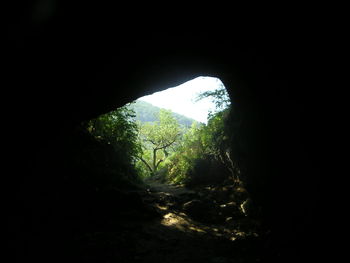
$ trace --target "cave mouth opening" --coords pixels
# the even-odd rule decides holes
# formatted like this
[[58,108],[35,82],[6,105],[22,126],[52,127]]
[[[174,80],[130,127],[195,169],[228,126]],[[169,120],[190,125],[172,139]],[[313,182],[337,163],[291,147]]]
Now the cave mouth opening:
[[[142,148],[142,152],[136,165],[142,178],[152,180],[156,179],[162,183],[179,184],[189,184],[197,181],[190,171],[198,170],[194,173],[199,173],[199,170],[203,166],[202,162],[214,153],[214,148],[218,147],[218,143],[214,142],[214,136],[218,136],[223,132],[224,120],[223,115],[230,110],[230,100],[226,88],[219,78],[200,76],[175,87],[172,87],[137,99],[130,107],[134,110],[138,124],[139,132],[139,142]],[[212,155],[209,159],[213,159]]]
[[231,101],[225,86],[219,78],[204,76],[199,76],[180,85],[173,87],[141,97],[127,104],[88,122],[86,128],[90,134],[98,140],[103,141],[113,147],[115,152],[122,156],[123,161],[133,169],[135,175],[130,177],[143,182],[156,179],[162,183],[187,185],[202,184],[209,184],[223,179],[229,173],[233,173],[234,167],[229,155],[229,135],[225,129],[226,121],[229,115],[231,107]]
[[[86,212],[91,220],[92,230],[85,230],[103,232],[103,237],[90,237],[97,244],[96,253],[100,253],[100,244],[105,241],[118,244],[118,253],[125,253],[125,257],[144,256],[146,262],[158,262],[159,255],[150,251],[158,251],[160,246],[181,258],[168,259],[182,262],[181,257],[189,253],[194,256],[192,262],[198,262],[198,255],[215,256],[209,251],[215,251],[220,259],[248,257],[255,252],[253,247],[247,246],[251,252],[234,255],[230,252],[234,244],[240,244],[240,240],[259,239],[259,223],[250,217],[249,196],[239,178],[239,170],[232,159],[232,149],[231,102],[225,87],[219,79],[208,77],[199,77],[191,81],[164,91],[165,95],[160,92],[141,98],[84,123],[85,134],[91,139],[84,150],[84,160],[79,160],[79,165],[83,166],[82,174],[89,190],[86,195],[93,201],[86,209],[95,213]],[[196,102],[202,103],[201,116],[197,117],[191,107],[195,107]],[[113,228],[117,229],[119,236],[123,236],[126,241],[116,238]],[[114,258],[115,246],[108,251],[110,257]],[[132,251],[126,246],[127,242],[136,244]],[[206,89],[202,86],[207,80],[212,86]],[[149,103],[160,98],[158,107]],[[207,249],[197,246],[198,242],[204,242]],[[89,240],[82,240],[82,246],[86,247]],[[221,240],[226,240],[224,247],[223,253]],[[170,102],[175,104],[173,109]]]

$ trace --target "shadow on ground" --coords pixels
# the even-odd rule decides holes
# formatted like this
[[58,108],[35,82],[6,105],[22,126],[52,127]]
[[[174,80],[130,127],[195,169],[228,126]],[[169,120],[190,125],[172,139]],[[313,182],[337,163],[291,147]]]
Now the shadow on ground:
[[128,195],[137,196],[145,207],[141,210],[132,206],[126,208],[118,223],[118,227],[104,231],[85,234],[75,240],[80,249],[76,255],[82,262],[161,262],[211,262],[215,263],[244,262],[258,262],[261,239],[259,235],[259,222],[249,218],[239,209],[239,205],[230,199],[229,189],[219,191],[218,188],[203,187],[195,190],[190,190],[182,186],[168,185],[150,181],[145,189],[129,192]]

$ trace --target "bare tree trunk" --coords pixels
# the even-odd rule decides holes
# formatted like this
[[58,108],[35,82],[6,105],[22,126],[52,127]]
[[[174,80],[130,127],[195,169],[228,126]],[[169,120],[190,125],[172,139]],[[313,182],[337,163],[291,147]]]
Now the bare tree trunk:
[[157,155],[156,154],[158,149],[157,148],[153,150],[153,172],[156,172],[157,169],[156,158]]

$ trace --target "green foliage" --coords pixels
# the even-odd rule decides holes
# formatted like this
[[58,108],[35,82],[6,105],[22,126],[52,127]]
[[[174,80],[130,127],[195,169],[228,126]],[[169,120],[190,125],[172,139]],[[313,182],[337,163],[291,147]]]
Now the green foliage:
[[171,156],[170,161],[167,162],[169,174],[168,175],[169,180],[173,183],[187,183],[190,179],[190,175],[193,171],[196,161],[203,158],[207,155],[210,143],[208,140],[207,127],[206,125],[194,123],[191,127],[184,135],[181,144],[178,148],[176,152]]
[[178,123],[174,117],[172,116],[171,111],[165,110],[161,110],[159,113],[159,120],[155,122],[151,123],[145,123],[141,125],[141,136],[143,136],[143,140],[156,148],[166,148],[172,145],[176,140],[180,133],[180,128]]
[[200,94],[198,96],[196,100],[197,101],[198,101],[205,98],[211,98],[215,105],[217,110],[219,111],[227,109],[230,106],[231,102],[229,95],[227,92],[225,87],[224,87],[222,83],[221,86],[217,89],[213,91],[207,91]]
[[[129,108],[135,112],[136,118],[135,116],[136,121],[145,122],[153,122],[158,121],[158,116],[161,109],[161,108],[155,106],[147,102],[139,100],[136,100],[135,102],[130,105],[129,104]],[[173,117],[177,120],[179,124],[184,126],[186,127],[190,127],[193,122],[195,122],[195,120],[174,112],[172,112]]]
[[135,114],[133,110],[131,110],[126,104],[126,106],[119,108],[116,110],[100,116],[98,118],[91,120],[87,123],[87,129],[93,137],[98,140],[110,144],[114,148],[116,152],[120,153],[124,158],[124,162],[133,164],[136,160],[136,156],[138,156],[141,149],[138,143],[138,128],[134,120]]
[[139,123],[139,140],[141,145],[142,151],[141,155],[139,157],[140,162],[142,162],[146,169],[152,174],[156,172],[159,166],[169,155],[170,152],[175,150],[177,140],[178,140],[181,134],[181,129],[179,124],[173,116],[171,111],[163,109],[159,111],[158,120],[154,122]]
[[184,183],[189,185],[195,183],[203,183],[218,180],[233,175],[234,170],[233,163],[230,157],[230,151],[229,146],[230,137],[225,128],[225,122],[230,112],[230,100],[224,87],[215,91],[202,93],[198,98],[212,97],[216,105],[217,112],[209,115],[207,125],[201,124],[194,124],[188,129],[184,135],[180,145],[177,150],[166,163],[168,167],[168,177],[171,182],[176,183]]
[[173,112],[155,107],[148,103],[140,101],[127,105],[88,122],[87,129],[95,139],[113,147],[114,151],[120,156],[123,164],[133,168],[140,178],[145,178],[151,175],[163,176],[168,182],[189,184],[206,183],[227,176],[227,172],[233,174],[233,164],[230,158],[230,136],[225,130],[225,121],[230,113],[230,102],[224,87],[215,91],[202,93],[198,98],[212,97],[217,107],[217,111],[209,115],[207,125],[193,121],[191,121],[191,126],[181,125]]

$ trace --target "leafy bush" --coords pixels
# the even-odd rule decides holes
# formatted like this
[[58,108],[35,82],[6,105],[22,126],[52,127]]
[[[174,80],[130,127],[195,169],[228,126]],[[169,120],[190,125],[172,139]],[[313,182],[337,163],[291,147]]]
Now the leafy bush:
[[229,176],[230,172],[227,165],[224,161],[226,157],[227,145],[225,144],[227,137],[224,132],[224,122],[228,109],[226,110],[212,115],[207,125],[195,123],[184,134],[180,145],[165,164],[168,168],[168,180],[173,183],[197,184],[215,182]]

